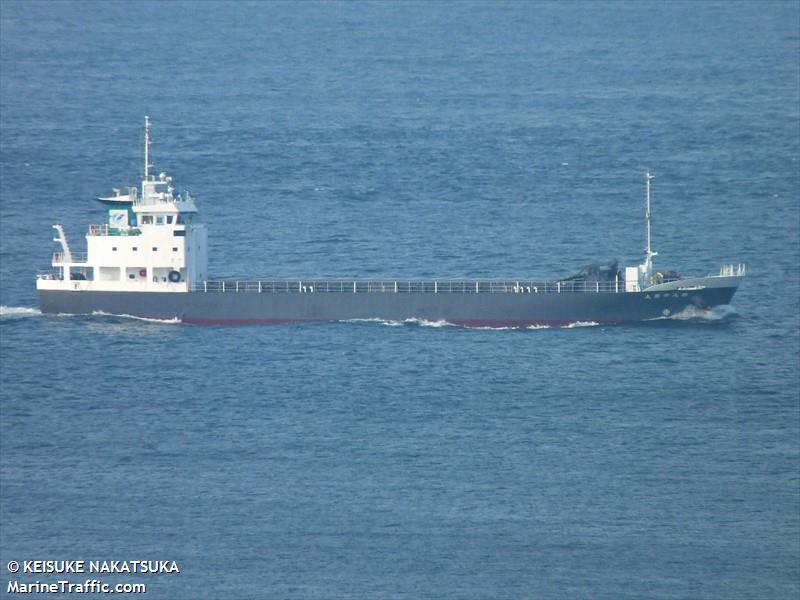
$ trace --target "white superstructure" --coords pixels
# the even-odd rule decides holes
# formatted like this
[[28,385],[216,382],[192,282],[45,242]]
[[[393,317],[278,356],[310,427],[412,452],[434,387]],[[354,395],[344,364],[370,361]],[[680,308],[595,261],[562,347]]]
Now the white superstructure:
[[109,209],[107,223],[90,226],[86,236],[86,254],[76,253],[69,247],[62,225],[54,225],[58,235],[54,239],[60,246],[60,250],[54,253],[52,262],[55,272],[41,275],[37,280],[37,290],[81,290],[127,292],[187,292],[196,284],[207,279],[207,231],[204,224],[195,222],[198,211],[189,193],[176,194],[172,185],[172,178],[163,173],[151,175],[150,152],[151,138],[149,117],[145,117],[145,169],[140,191],[133,186],[124,191],[115,188],[113,196],[97,198]]

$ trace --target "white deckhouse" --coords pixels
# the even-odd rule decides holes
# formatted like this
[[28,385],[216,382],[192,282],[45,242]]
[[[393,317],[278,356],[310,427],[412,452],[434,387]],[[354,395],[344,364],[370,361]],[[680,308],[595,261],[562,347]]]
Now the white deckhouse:
[[198,212],[190,194],[176,195],[172,186],[172,178],[161,172],[157,177],[150,174],[150,119],[145,116],[145,162],[141,193],[133,186],[124,194],[117,188],[113,196],[97,198],[108,208],[108,223],[90,226],[86,236],[87,254],[72,252],[62,226],[54,225],[57,234],[54,240],[62,248],[53,254],[52,264],[57,271],[40,275],[37,281],[37,290],[54,290],[136,292],[186,292],[207,278],[207,231],[204,224],[193,222]]

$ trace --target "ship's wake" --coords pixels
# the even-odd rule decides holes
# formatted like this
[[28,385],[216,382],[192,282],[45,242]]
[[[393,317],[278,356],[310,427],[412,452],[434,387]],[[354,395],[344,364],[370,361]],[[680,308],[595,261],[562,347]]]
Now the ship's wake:
[[40,310],[35,308],[0,305],[0,319],[5,320],[14,320],[41,316],[42,314]]
[[[402,320],[395,320],[379,318],[342,319],[343,323],[377,324],[390,327],[410,326],[435,328],[452,327],[474,330],[529,330],[552,329],[568,329],[599,326],[600,323],[593,321],[579,321],[563,324],[499,325],[471,325],[463,323],[453,323],[446,320],[432,320],[420,318],[410,318]],[[708,309],[702,309],[691,305],[678,313],[659,317],[643,322],[641,324],[691,324],[695,323],[716,324],[727,323],[739,317],[736,309],[728,304]],[[102,311],[95,311],[88,315],[82,315],[61,313],[49,316],[86,318],[87,317],[99,317],[106,319],[130,320],[156,324],[179,324],[183,322],[179,317],[165,318],[155,318],[124,314],[115,314]],[[0,321],[10,321],[42,316],[40,309],[29,307],[0,305]]]
[[723,305],[707,309],[703,309],[693,306],[689,306],[677,313],[667,316],[658,317],[647,321],[651,323],[658,322],[708,323],[712,324],[727,323],[737,318],[738,314],[734,307],[730,305]]
[[118,319],[142,321],[143,322],[159,324],[179,324],[183,322],[177,317],[163,319],[165,318],[151,318],[125,314],[117,314],[107,313],[103,311],[93,311],[91,316],[98,316],[110,319]]
[[436,328],[443,327],[455,326],[454,324],[444,320],[433,321],[424,319],[412,318],[401,320],[394,320],[378,318],[365,318],[363,319],[358,318],[354,319],[346,319],[339,321],[343,323],[375,323],[386,326],[397,327],[407,325],[416,325],[422,327],[432,327]]
[[512,325],[473,325],[461,323],[454,323],[444,320],[430,320],[419,318],[410,318],[402,320],[394,320],[379,318],[359,318],[341,320],[342,323],[375,324],[392,327],[410,326],[440,328],[445,327],[453,327],[471,330],[489,330],[493,331],[516,330],[527,330],[558,329],[562,328],[567,329],[598,326],[599,323],[592,321],[578,321],[565,324],[552,325],[548,324]]
[[[81,319],[100,317],[109,320],[117,319],[124,320],[133,320],[159,324],[178,324],[182,321],[177,317],[165,319],[141,317],[133,315],[123,314],[114,314],[101,311],[93,311],[91,315],[83,314],[72,314],[66,313],[48,314],[47,317],[65,317]],[[28,307],[21,307],[0,305],[0,321],[9,321],[43,316],[43,314],[39,309]]]

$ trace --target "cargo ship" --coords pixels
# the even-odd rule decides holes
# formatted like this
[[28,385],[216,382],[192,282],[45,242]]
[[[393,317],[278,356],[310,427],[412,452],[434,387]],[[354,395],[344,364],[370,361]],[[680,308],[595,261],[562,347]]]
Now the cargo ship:
[[145,116],[144,173],[140,188],[114,189],[113,194],[96,199],[106,208],[106,222],[88,227],[85,252],[73,252],[62,225],[54,225],[57,248],[52,257],[52,269],[38,274],[36,288],[42,313],[119,315],[196,324],[266,324],[363,320],[440,322],[469,327],[565,326],[578,323],[617,324],[659,319],[729,304],[745,273],[745,265],[724,265],[718,274],[687,278],[674,271],[654,270],[651,243],[650,187],[653,177],[648,170],[645,175],[646,250],[643,263],[622,268],[617,262],[589,265],[573,276],[548,280],[524,278],[509,280],[475,279],[402,280],[387,278],[380,280],[338,279],[333,280],[215,279],[208,276],[207,226],[199,221],[196,203],[188,192],[175,193],[172,177],[163,172],[155,175],[151,161],[151,121]]

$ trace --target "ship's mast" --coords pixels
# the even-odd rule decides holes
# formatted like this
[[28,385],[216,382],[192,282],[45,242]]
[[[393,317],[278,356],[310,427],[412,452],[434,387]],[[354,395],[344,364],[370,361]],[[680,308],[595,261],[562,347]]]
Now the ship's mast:
[[149,180],[149,167],[153,165],[150,164],[150,147],[151,143],[150,132],[150,121],[149,116],[145,116],[145,137],[144,160],[144,176],[145,180]]
[[653,253],[651,247],[651,219],[650,196],[650,182],[655,178],[648,169],[645,174],[646,188],[646,239],[647,243],[646,250],[646,254],[648,262],[650,261],[651,257],[656,255],[658,253]]
[[651,242],[651,218],[650,195],[650,189],[651,181],[655,178],[650,172],[648,168],[645,173],[646,191],[646,255],[644,264],[641,266],[646,284],[650,285],[652,278],[652,258],[658,254],[652,251]]

